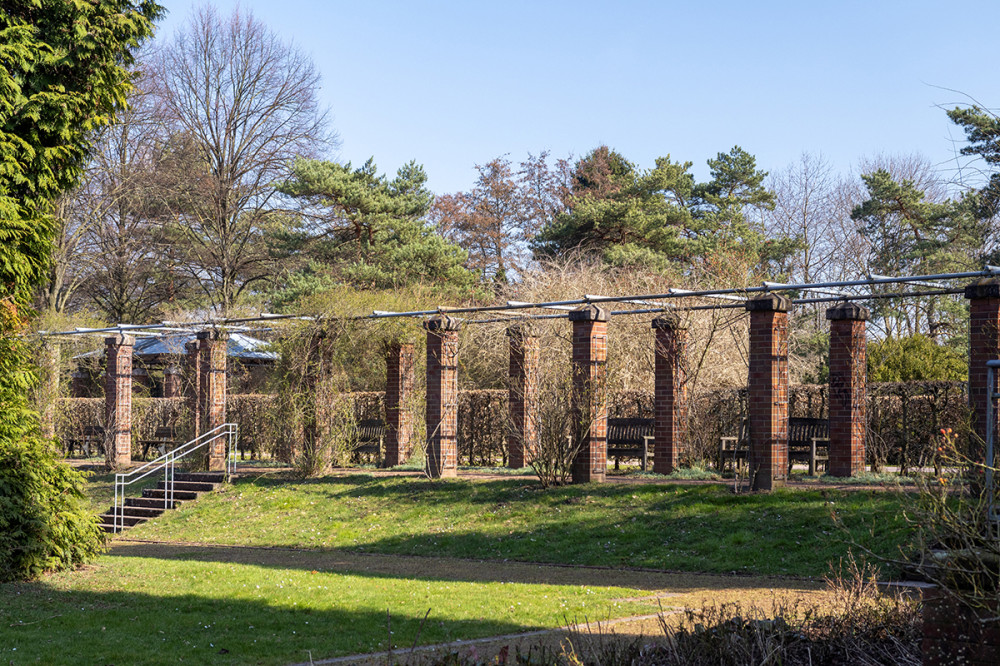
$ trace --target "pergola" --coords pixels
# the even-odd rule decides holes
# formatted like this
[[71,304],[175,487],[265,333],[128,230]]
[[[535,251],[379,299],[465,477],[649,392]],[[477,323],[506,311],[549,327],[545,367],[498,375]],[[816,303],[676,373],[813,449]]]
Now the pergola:
[[[825,315],[830,324],[829,473],[847,477],[863,471],[865,462],[867,310],[861,303],[875,299],[962,294],[970,301],[969,395],[977,435],[985,441],[988,402],[986,362],[1000,357],[1000,267],[987,266],[983,271],[898,277],[870,276],[856,280],[799,284],[765,283],[759,287],[699,290],[670,289],[667,293],[620,296],[588,295],[581,299],[533,303],[512,301],[502,305],[401,312],[377,312],[348,319],[422,318],[427,340],[426,432],[427,472],[437,478],[457,475],[458,332],[464,326],[498,321],[509,324],[509,404],[512,427],[507,439],[510,466],[523,467],[538,439],[533,427],[539,355],[538,339],[529,323],[535,319],[568,319],[572,328],[572,405],[580,423],[589,423],[572,470],[573,482],[604,481],[606,468],[607,432],[606,394],[603,388],[609,320],[618,315],[656,314],[651,323],[655,359],[654,472],[672,473],[687,443],[685,361],[688,339],[678,312],[709,309],[743,309],[749,314],[749,457],[755,490],[771,490],[787,481],[788,433],[788,312],[797,304],[830,303]],[[257,317],[212,320],[186,325],[205,327],[185,348],[188,399],[200,433],[222,424],[225,418],[227,327],[308,316],[263,314]],[[130,463],[131,362],[136,333],[168,328],[177,324],[165,321],[158,325],[120,325],[108,328],[42,333],[48,335],[114,333],[105,339],[107,437],[117,465]],[[407,410],[414,387],[415,344],[397,340],[385,346],[387,372],[385,465],[390,466],[406,461],[412,447],[414,415]],[[892,293],[872,290],[894,285],[919,288]],[[608,310],[613,304],[624,304],[630,309]],[[210,464],[222,466],[221,452]]]

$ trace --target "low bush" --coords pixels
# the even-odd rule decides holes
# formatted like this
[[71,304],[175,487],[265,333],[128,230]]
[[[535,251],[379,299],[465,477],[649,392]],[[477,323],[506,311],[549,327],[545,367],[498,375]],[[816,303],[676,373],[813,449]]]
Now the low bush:
[[0,437],[0,582],[34,578],[45,572],[73,567],[90,560],[103,549],[103,541],[96,515],[91,512],[84,493],[85,480],[82,474],[58,460],[56,448],[46,440],[29,436],[16,441]]

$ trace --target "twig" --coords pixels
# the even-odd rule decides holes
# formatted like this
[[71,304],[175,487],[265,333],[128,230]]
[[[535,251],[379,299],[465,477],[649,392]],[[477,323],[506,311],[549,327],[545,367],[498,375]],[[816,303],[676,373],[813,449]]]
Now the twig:
[[20,621],[9,625],[11,627],[26,626],[49,620],[61,617],[61,613],[53,616],[29,622],[24,622]]

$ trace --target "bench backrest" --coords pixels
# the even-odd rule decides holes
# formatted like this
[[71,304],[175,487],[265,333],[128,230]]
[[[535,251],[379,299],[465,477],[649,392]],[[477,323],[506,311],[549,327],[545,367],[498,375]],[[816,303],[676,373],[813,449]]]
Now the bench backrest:
[[356,429],[357,441],[362,442],[370,442],[383,440],[385,436],[386,426],[385,422],[379,419],[368,419],[357,422]]
[[103,437],[105,432],[104,427],[91,425],[92,426],[84,426],[83,431],[83,437]]
[[154,439],[161,439],[172,440],[176,439],[176,428],[169,426],[160,426],[155,429]]
[[790,445],[806,445],[810,444],[812,439],[829,439],[829,422],[827,419],[807,418],[797,418],[789,418],[789,425],[788,440]]
[[[829,423],[827,419],[796,417],[789,418],[788,439],[789,444],[810,444],[812,439],[829,439]],[[741,420],[739,436],[739,442],[744,444],[748,439],[748,419],[745,418]]]
[[644,437],[653,437],[655,420],[648,418],[608,418],[607,444],[630,444],[640,446],[644,443]]

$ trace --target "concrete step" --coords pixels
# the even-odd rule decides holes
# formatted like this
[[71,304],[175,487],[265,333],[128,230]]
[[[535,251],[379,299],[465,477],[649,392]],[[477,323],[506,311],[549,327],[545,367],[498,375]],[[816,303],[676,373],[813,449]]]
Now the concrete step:
[[[128,527],[130,527],[140,523],[145,522],[149,519],[148,517],[124,515],[119,518],[118,523]],[[116,522],[116,516],[110,513],[99,515],[103,524],[112,525]]]
[[158,498],[134,498],[130,497],[125,499],[125,506],[133,507],[154,508],[167,509],[172,508],[176,508],[183,504],[183,500],[174,499],[172,503],[168,505],[162,497]]
[[111,506],[104,515],[113,515],[120,514],[125,516],[151,518],[161,515],[166,509],[161,506],[157,508],[131,506],[128,505],[116,508]]
[[[175,488],[173,495],[173,499],[184,501],[197,499],[201,493],[197,491],[179,490]],[[142,497],[149,499],[158,499],[162,502],[164,498],[165,492],[162,488],[147,488],[142,491]]]
[[222,472],[199,472],[181,473],[179,472],[175,474],[174,480],[180,482],[197,482],[219,484],[225,482],[225,474]]
[[[175,491],[181,490],[185,491],[206,492],[210,492],[216,489],[219,484],[193,481],[179,481],[175,480],[173,487]],[[157,485],[157,489],[166,489],[166,482],[160,481]]]

